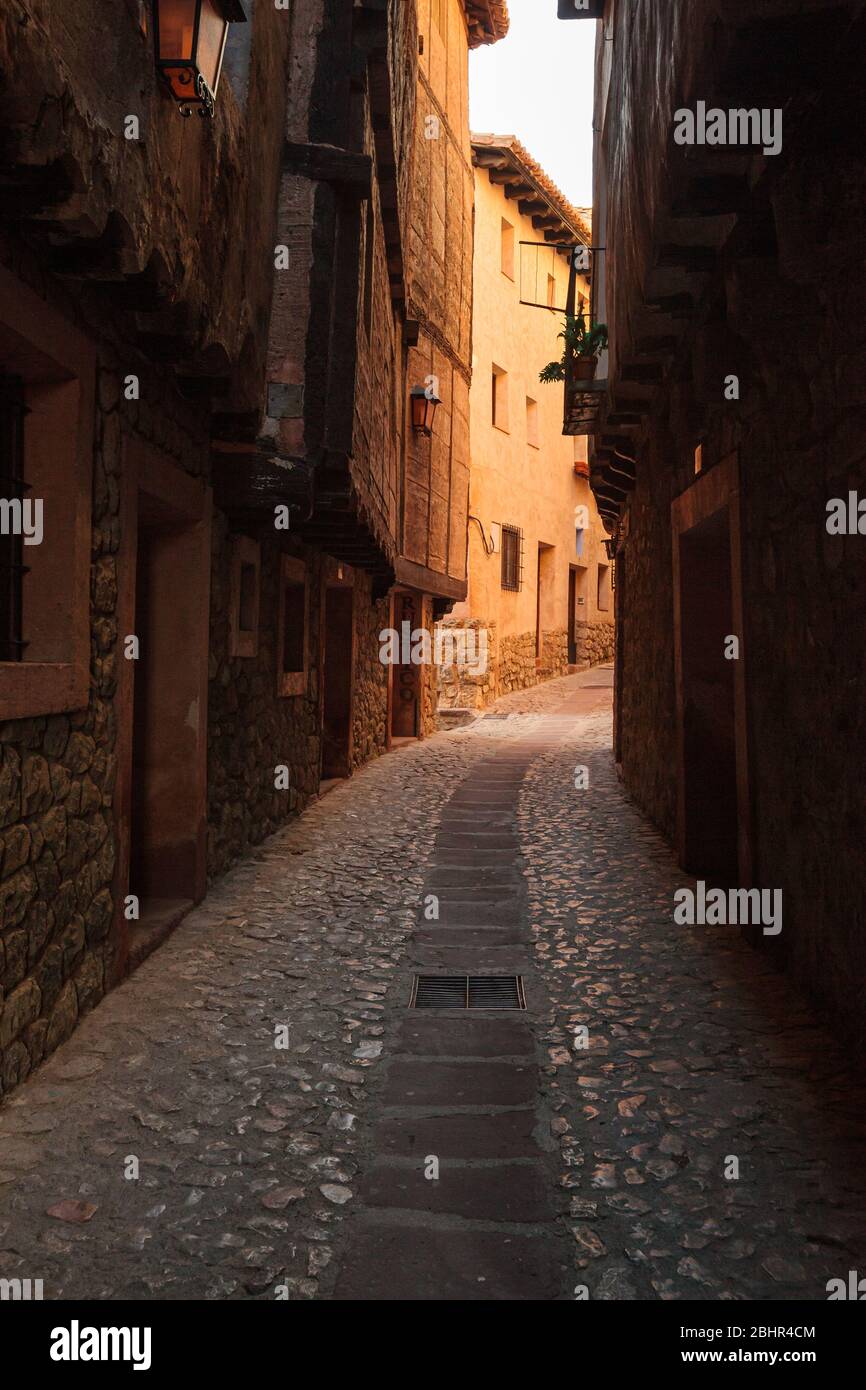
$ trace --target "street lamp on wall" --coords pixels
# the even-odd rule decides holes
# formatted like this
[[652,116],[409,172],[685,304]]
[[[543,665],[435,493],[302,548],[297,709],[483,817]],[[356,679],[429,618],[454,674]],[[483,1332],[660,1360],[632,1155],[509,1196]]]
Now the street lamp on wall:
[[202,117],[213,117],[230,22],[247,22],[242,0],[153,0],[154,36],[157,69],[186,117],[196,108]]
[[411,393],[411,411],[412,427],[415,432],[428,436],[432,436],[436,410],[441,402],[440,398],[430,389],[422,386],[416,386]]
[[608,559],[612,561],[615,557],[616,553],[616,539],[613,537],[606,537],[603,541],[607,556]]

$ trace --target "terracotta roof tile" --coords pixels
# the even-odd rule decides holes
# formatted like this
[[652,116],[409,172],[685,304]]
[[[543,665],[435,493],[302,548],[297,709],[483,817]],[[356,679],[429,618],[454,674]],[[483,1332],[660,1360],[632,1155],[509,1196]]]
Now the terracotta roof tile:
[[470,49],[486,44],[493,44],[506,36],[510,22],[507,4],[507,0],[463,0],[469,28]]
[[578,240],[587,245],[591,245],[592,208],[575,208],[538,163],[514,135],[502,135],[472,132],[471,139],[473,150],[477,152],[488,151],[502,153],[515,172],[526,175],[529,182],[534,183],[566,226],[574,231]]

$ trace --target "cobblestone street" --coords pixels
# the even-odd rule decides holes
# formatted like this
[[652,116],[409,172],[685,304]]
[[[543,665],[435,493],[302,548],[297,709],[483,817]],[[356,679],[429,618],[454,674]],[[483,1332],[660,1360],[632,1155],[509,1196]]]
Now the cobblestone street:
[[[866,1266],[866,1110],[836,1045],[785,979],[733,929],[673,925],[673,892],[686,881],[666,845],[621,792],[610,753],[610,670],[605,667],[506,698],[471,725],[398,750],[339,786],[227,876],[123,986],[113,992],[0,1111],[0,1276],[43,1279],[46,1299],[509,1298],[594,1299],[824,1299],[827,1280]],[[526,1013],[422,1013],[407,1010],[415,970],[433,973],[523,973]],[[589,789],[575,790],[575,765],[589,767]],[[574,1044],[580,1025],[589,1030],[586,1050]]]

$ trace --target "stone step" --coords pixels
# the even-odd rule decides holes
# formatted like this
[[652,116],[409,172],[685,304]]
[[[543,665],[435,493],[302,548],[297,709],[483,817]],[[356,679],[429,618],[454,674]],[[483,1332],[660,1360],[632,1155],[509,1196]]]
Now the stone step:
[[430,1226],[430,1217],[422,1227],[373,1217],[359,1222],[347,1252],[335,1295],[336,1299],[378,1300],[551,1301],[557,1298],[568,1277],[565,1246],[539,1235]]
[[519,852],[517,841],[513,839],[509,844],[494,848],[487,848],[469,841],[465,847],[437,844],[434,848],[434,864],[436,868],[464,867],[468,866],[491,867],[511,866],[515,863]]
[[477,1114],[433,1114],[409,1119],[401,1117],[383,1119],[376,1125],[372,1136],[375,1151],[382,1155],[398,1157],[425,1156],[433,1152],[441,1158],[483,1159],[487,1158],[504,1159],[539,1156],[539,1148],[535,1135],[538,1120],[534,1109],[519,1109],[487,1114],[480,1118]]
[[503,912],[517,911],[519,906],[516,902],[516,889],[519,885],[505,887],[501,885],[481,885],[464,884],[460,885],[442,885],[437,894],[441,905],[446,904],[452,907],[465,904],[469,910],[486,907],[494,911],[501,908]]
[[433,1147],[429,1153],[439,1158],[439,1178],[425,1178],[425,1156],[419,1155],[411,1165],[378,1161],[360,1182],[360,1197],[369,1207],[404,1208],[422,1212],[470,1217],[474,1220],[513,1224],[540,1223],[552,1220],[554,1216],[550,1201],[550,1181],[541,1164],[530,1161],[488,1163],[481,1167],[453,1166]]
[[485,852],[511,851],[520,843],[513,832],[488,831],[485,825],[476,825],[462,830],[440,830],[435,839],[434,846],[436,851],[450,849],[461,851],[475,847]]
[[524,878],[513,862],[496,865],[436,865],[428,871],[425,884],[425,890],[436,891],[443,888],[468,889],[482,888],[505,889],[521,886]]
[[[489,902],[484,900],[455,897],[444,892],[439,894],[439,926],[459,928],[463,926],[482,927],[516,928],[522,923],[520,904],[514,900],[513,894],[509,901]],[[419,918],[419,931],[433,925],[423,918],[423,908]],[[522,931],[518,939],[525,939]]]
[[382,1096],[382,1103],[388,1107],[410,1107],[420,1109],[432,1106],[462,1107],[475,1106],[524,1106],[535,1098],[537,1081],[536,1069],[533,1063],[515,1064],[494,1061],[448,1062],[424,1062],[412,1060],[396,1060],[390,1064]]
[[476,946],[470,950],[463,946],[414,945],[411,952],[411,967],[417,973],[471,974],[486,973],[527,975],[533,964],[527,950],[514,943],[505,943],[498,946]]
[[490,925],[446,923],[426,923],[416,929],[412,941],[413,946],[420,948],[428,945],[435,948],[445,946],[458,946],[470,955],[475,950],[483,950],[495,945],[504,947],[524,944],[525,935],[518,925]]
[[453,794],[448,803],[448,814],[452,815],[455,811],[467,808],[491,809],[496,810],[514,807],[516,800],[516,792],[514,788],[506,787],[504,788],[484,788],[458,791]]
[[472,1010],[454,1016],[453,1022],[443,1023],[440,1017],[427,1016],[423,1011],[410,1011],[410,1015],[401,1019],[394,1047],[394,1056],[405,1055],[470,1058],[525,1057],[530,1061],[535,1055],[534,1037],[526,1017],[521,1012],[510,1015],[503,1013],[490,1014],[480,1017]]

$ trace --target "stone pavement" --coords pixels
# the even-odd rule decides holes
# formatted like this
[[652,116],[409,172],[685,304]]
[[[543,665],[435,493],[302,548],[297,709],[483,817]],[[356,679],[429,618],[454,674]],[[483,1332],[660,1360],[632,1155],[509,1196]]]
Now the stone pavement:
[[[46,1298],[555,1298],[662,1299],[824,1298],[826,1280],[866,1266],[866,1107],[837,1048],[787,982],[731,930],[673,926],[673,890],[685,882],[667,848],[620,791],[610,756],[609,674],[594,671],[505,698],[487,718],[380,759],[326,797],[227,876],[177,931],[0,1110],[0,1277],[43,1278]],[[524,1013],[427,1013],[406,1008],[415,973],[523,973],[529,1006]],[[574,790],[575,764],[589,766],[589,789]],[[439,897],[439,920],[429,920],[429,894]],[[574,1046],[579,1027],[588,1029],[588,1049]]]

